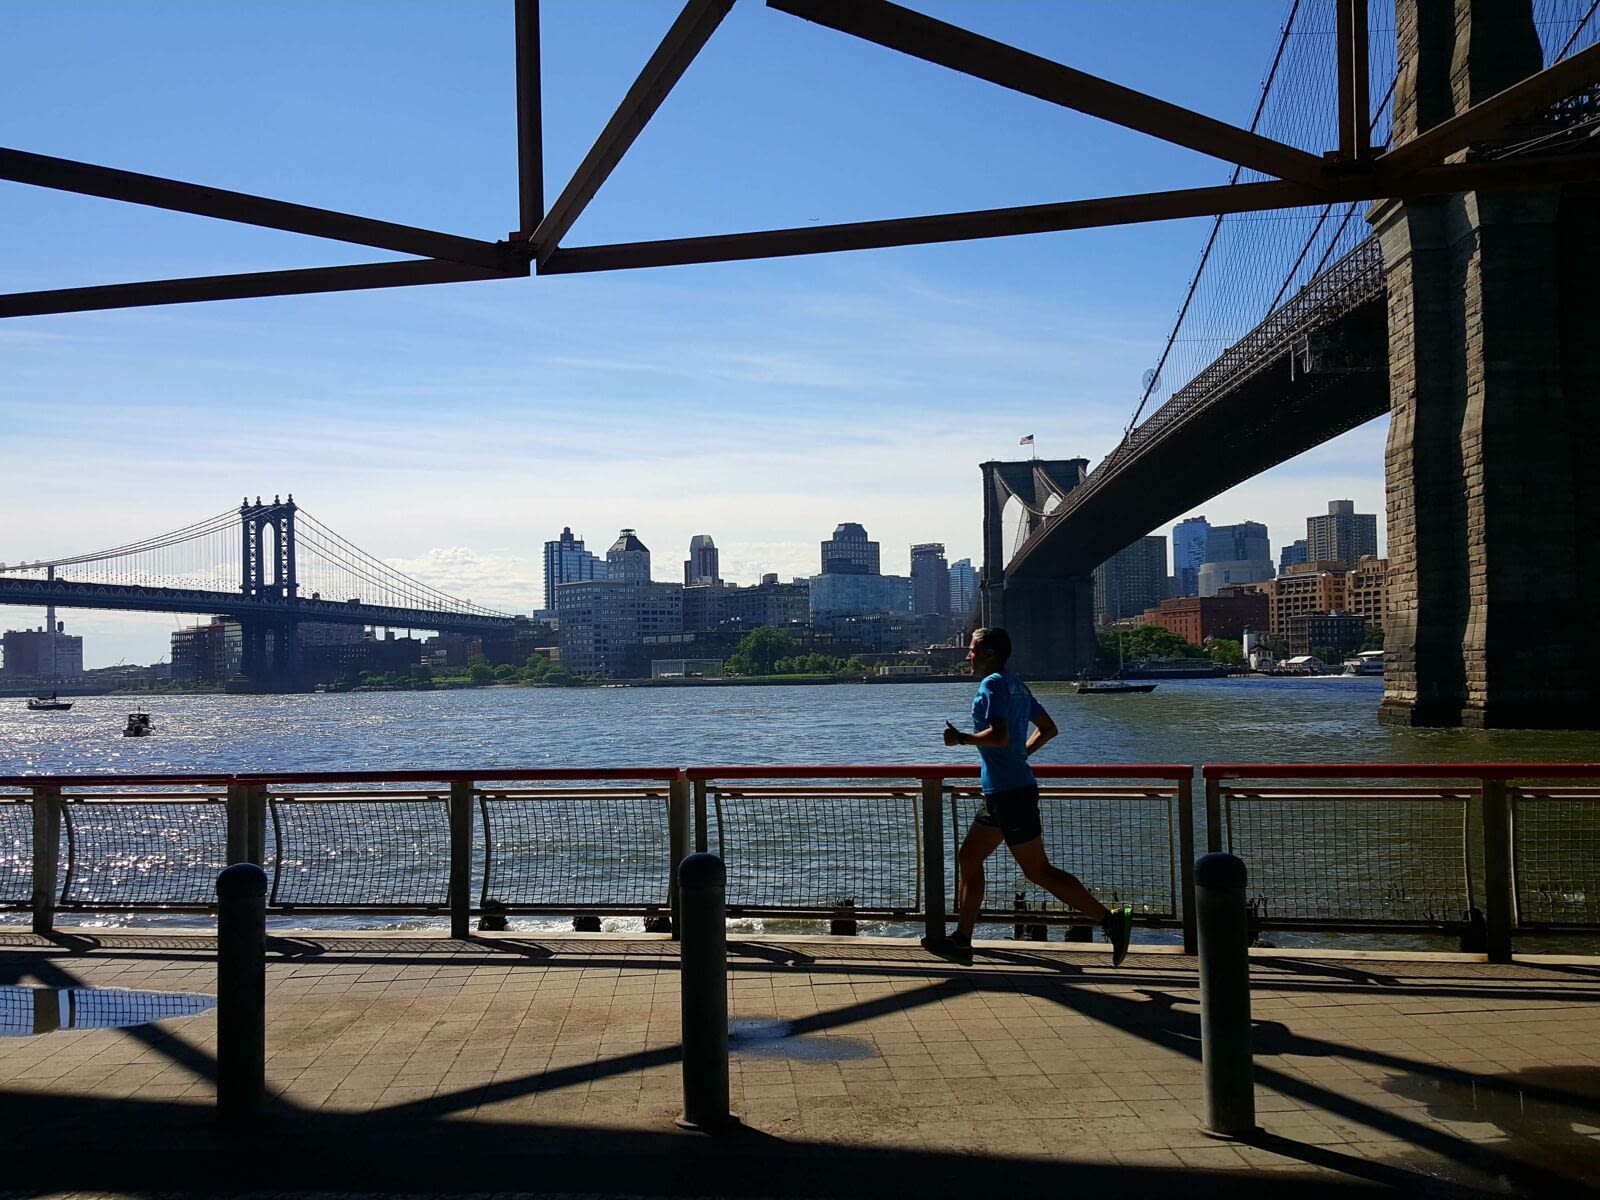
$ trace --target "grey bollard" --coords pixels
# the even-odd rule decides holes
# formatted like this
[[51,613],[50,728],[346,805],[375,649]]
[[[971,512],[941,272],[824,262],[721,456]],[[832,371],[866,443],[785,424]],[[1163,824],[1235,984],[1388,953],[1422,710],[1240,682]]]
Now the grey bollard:
[[684,858],[678,868],[678,890],[681,913],[681,1008],[683,1112],[676,1122],[682,1128],[711,1133],[723,1131],[738,1124],[729,1111],[727,976],[725,908],[725,865],[717,855],[697,852]]
[[218,875],[217,1088],[218,1116],[225,1124],[246,1126],[259,1115],[265,1091],[265,919],[267,879],[262,868],[252,863],[235,863]]
[[1249,941],[1246,898],[1247,868],[1238,857],[1221,852],[1203,855],[1195,865],[1195,885],[1201,1005],[1201,1033],[1207,1132],[1219,1137],[1240,1138],[1256,1133],[1248,958]]

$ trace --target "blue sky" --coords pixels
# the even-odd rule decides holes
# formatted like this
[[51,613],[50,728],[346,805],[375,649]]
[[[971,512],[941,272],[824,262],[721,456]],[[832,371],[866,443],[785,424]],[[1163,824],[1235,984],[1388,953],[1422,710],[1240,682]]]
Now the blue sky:
[[[979,557],[979,460],[1018,455],[1017,437],[1034,432],[1041,455],[1099,458],[1120,436],[1193,269],[1204,221],[782,260],[0,321],[0,423],[6,442],[0,560],[47,557],[133,540],[224,510],[245,494],[285,492],[360,546],[475,601],[525,612],[540,603],[539,545],[567,525],[600,546],[631,525],[655,552],[658,578],[676,578],[691,534],[712,533],[730,579],[814,571],[818,544],[840,520],[860,520],[882,544],[885,570],[904,570],[910,543],[944,540],[952,558]],[[7,0],[0,6],[0,144],[496,239],[515,226],[510,0],[434,3]],[[1226,182],[1228,166],[741,1],[566,241],[579,244],[917,214]],[[1273,2],[921,1],[918,9],[1240,124],[1247,121],[1286,6]],[[0,182],[0,287],[7,291],[383,259],[384,253]],[[673,17],[677,5],[652,0],[544,0],[547,180],[553,198]],[[1207,503],[1212,521],[1264,520],[1277,547],[1335,496],[1382,515],[1382,422],[1374,423]],[[68,614],[92,664],[162,657],[174,618]]]

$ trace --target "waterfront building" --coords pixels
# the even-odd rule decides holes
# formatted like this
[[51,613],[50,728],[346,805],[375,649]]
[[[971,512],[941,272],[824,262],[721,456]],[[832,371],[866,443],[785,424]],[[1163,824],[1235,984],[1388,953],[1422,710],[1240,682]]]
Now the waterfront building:
[[30,630],[7,630],[0,637],[0,679],[7,681],[77,679],[84,674],[82,637],[64,633],[64,622],[55,619],[55,610],[51,607],[46,625]]
[[174,682],[222,684],[241,672],[243,657],[242,627],[239,623],[218,618],[205,625],[193,626],[175,631],[171,636],[170,646],[172,666],[171,677]]
[[607,552],[605,578],[629,582],[651,582],[651,555],[649,550],[636,535],[635,529],[624,528]]
[[977,573],[970,558],[965,558],[952,563],[949,568],[950,586],[949,612],[959,622],[965,623],[972,618],[977,599]]
[[844,574],[877,576],[880,571],[879,543],[870,540],[863,526],[857,523],[845,522],[836,527],[832,538],[821,543],[821,575]]
[[1246,629],[1266,625],[1270,618],[1270,605],[1266,596],[1258,591],[1241,590],[1210,597],[1190,596],[1169,599],[1144,613],[1144,624],[1157,626],[1178,634],[1198,647],[1211,638],[1241,640]]
[[1343,607],[1346,612],[1361,616],[1369,628],[1384,629],[1386,619],[1386,579],[1388,559],[1369,555],[1360,557],[1346,576],[1346,595]]
[[299,641],[302,647],[309,647],[363,642],[369,636],[363,626],[328,622],[302,622],[297,625]]
[[886,576],[875,574],[825,573],[812,578],[808,596],[808,618],[814,626],[834,617],[887,613],[904,615],[909,613],[911,605],[911,580],[906,577]]
[[910,576],[912,587],[911,611],[919,616],[949,614],[950,576],[943,543],[915,544],[910,549]]
[[691,539],[688,559],[684,563],[684,587],[720,584],[719,554],[711,536],[706,534],[696,534]]
[[1172,561],[1175,597],[1198,595],[1198,580],[1199,568],[1205,561],[1210,525],[1204,516],[1186,518],[1172,528]]
[[687,632],[709,631],[717,628],[725,618],[725,597],[735,589],[719,582],[705,582],[684,585],[682,592],[682,629]]
[[792,583],[780,583],[776,574],[766,574],[756,586],[729,588],[723,595],[721,624],[740,630],[760,627],[779,628],[806,624],[810,617],[810,587]]
[[1138,540],[1098,566],[1093,573],[1095,625],[1101,628],[1115,621],[1137,616],[1161,603],[1165,596],[1167,573],[1167,538],[1159,535],[1150,535]]
[[1358,514],[1352,500],[1334,500],[1328,502],[1328,514],[1307,518],[1307,561],[1334,561],[1352,565],[1364,556],[1377,556],[1376,514]]
[[574,537],[570,527],[564,527],[559,538],[544,543],[544,607],[555,614],[557,599],[557,588],[564,583],[585,581],[606,576],[606,563],[593,553],[586,550],[582,539]]
[[1308,543],[1306,539],[1298,539],[1281,548],[1279,562],[1279,574],[1286,572],[1290,567],[1307,562],[1309,558],[1308,549]]
[[1357,615],[1337,611],[1329,613],[1298,614],[1287,619],[1284,634],[1289,654],[1293,656],[1305,655],[1324,648],[1335,651],[1328,661],[1336,664],[1349,654],[1361,648],[1366,633],[1366,622]]
[[[682,585],[650,582],[643,578],[607,578],[559,585],[561,624],[558,634],[561,663],[575,673],[624,677],[628,648],[640,645],[646,636],[682,633],[683,591]],[[638,560],[623,560],[627,569],[638,570]],[[614,546],[613,553],[638,554],[626,544],[620,553]],[[631,529],[618,542],[627,543]],[[608,556],[608,568],[617,560]],[[647,570],[648,550],[643,559]]]
[[360,640],[318,644],[302,648],[302,667],[306,680],[311,683],[356,682],[361,675],[409,674],[431,655],[422,640],[411,636],[399,637],[390,629],[381,639],[366,633]]

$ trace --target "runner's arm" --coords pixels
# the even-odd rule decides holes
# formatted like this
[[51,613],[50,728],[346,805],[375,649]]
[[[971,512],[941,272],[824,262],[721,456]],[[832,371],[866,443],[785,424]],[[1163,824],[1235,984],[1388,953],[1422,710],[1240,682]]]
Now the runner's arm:
[[970,734],[957,731],[947,723],[945,738],[945,745],[965,745],[991,749],[998,749],[1007,746],[1010,742],[1008,723],[1004,718],[994,718],[985,729],[978,733]]
[[1044,745],[1058,735],[1059,730],[1052,718],[1043,708],[1038,706],[1031,718],[1034,728],[1026,744],[1026,756],[1031,757]]

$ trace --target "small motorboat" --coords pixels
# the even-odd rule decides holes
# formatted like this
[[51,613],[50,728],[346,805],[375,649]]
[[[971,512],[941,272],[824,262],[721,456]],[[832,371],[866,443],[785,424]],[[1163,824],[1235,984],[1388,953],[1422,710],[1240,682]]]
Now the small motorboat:
[[1154,691],[1157,685],[1153,683],[1138,683],[1115,680],[1094,681],[1084,680],[1073,684],[1073,690],[1079,694],[1109,694],[1148,693]]
[[66,711],[72,708],[72,702],[59,700],[54,692],[48,697],[28,698],[27,707],[29,711]]
[[135,737],[148,736],[154,732],[149,713],[135,712],[128,715],[126,726],[122,732],[124,737]]

